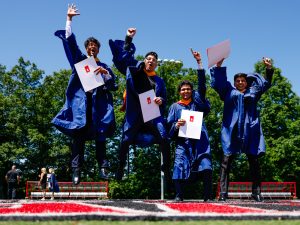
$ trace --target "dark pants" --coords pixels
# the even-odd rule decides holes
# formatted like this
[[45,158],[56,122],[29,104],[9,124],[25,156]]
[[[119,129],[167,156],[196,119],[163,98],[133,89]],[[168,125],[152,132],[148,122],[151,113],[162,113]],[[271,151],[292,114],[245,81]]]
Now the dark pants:
[[[259,160],[258,161],[258,156],[251,155],[247,155],[250,171],[250,176],[252,183],[252,193],[255,194],[260,194],[261,190],[260,185],[261,187],[261,176]],[[220,181],[220,185],[221,193],[228,195],[229,175],[230,171],[232,162],[234,158],[234,156],[233,155],[227,156],[223,155],[222,164],[221,162]]]
[[[84,160],[84,154],[85,140],[79,139],[75,139],[73,140],[72,149],[72,168],[78,168],[82,167]],[[96,141],[96,157],[98,164],[100,168],[105,168],[109,166],[106,157],[106,145],[105,141]]]
[[16,199],[16,190],[17,186],[15,182],[8,182],[8,199]]
[[212,170],[204,170],[204,171],[193,173],[189,179],[190,180],[181,179],[177,179],[173,180],[175,185],[176,195],[176,197],[183,199],[184,195],[184,188],[188,181],[189,182],[194,182],[199,179],[202,179],[203,183],[203,199],[206,200],[212,199]]
[[[159,145],[159,149],[162,154],[163,158],[163,164],[162,169],[165,173],[166,177],[167,176],[169,175],[170,161],[170,145],[168,139],[163,137],[162,136],[155,125],[150,122],[144,124],[138,132],[142,132],[145,131],[149,134],[153,135],[154,137],[157,141]],[[124,141],[124,139],[121,143],[119,153],[119,169],[123,169],[126,163],[127,155],[129,151],[129,146],[132,144],[139,144],[132,140],[128,140]]]
[[[86,126],[81,129],[78,130],[74,136],[73,142],[72,145],[72,159],[71,157],[72,164],[72,168],[79,168],[83,165],[84,157],[84,150],[85,144],[87,137],[93,135],[92,109],[92,93],[87,92],[86,94],[87,98],[86,119]],[[96,141],[96,157],[98,164],[100,168],[105,168],[109,166],[107,161],[106,158],[106,147],[105,140],[103,141]]]

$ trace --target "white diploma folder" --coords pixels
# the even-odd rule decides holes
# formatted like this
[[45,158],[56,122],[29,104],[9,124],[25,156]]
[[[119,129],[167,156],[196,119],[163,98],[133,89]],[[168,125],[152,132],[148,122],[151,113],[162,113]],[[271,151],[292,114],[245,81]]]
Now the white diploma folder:
[[139,94],[139,98],[142,112],[144,123],[145,123],[162,115],[160,113],[159,105],[154,102],[154,98],[156,97],[153,89],[150,90],[145,92],[141,94]]
[[207,48],[208,64],[208,68],[212,67],[214,65],[223,59],[227,58],[229,56],[230,52],[230,40],[226,40],[216,45],[209,48]]
[[89,91],[100,86],[104,84],[104,81],[101,74],[99,73],[97,76],[94,72],[98,66],[93,56],[79,62],[75,64],[75,68],[80,79],[80,80],[85,92]]
[[203,112],[193,111],[186,110],[182,110],[181,113],[181,119],[184,119],[186,122],[184,126],[180,126],[178,136],[188,138],[196,139],[200,139],[201,135],[202,126],[203,116]]

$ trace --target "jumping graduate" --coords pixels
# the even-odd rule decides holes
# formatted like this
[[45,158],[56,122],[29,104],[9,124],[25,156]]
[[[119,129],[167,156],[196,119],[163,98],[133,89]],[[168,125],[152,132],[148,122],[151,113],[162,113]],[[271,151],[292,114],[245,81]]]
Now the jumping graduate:
[[171,105],[167,120],[170,137],[175,140],[176,146],[174,165],[173,176],[172,178],[175,184],[176,196],[175,201],[183,201],[184,190],[183,190],[184,186],[188,180],[193,180],[201,178],[202,176],[204,188],[204,192],[203,197],[205,202],[212,199],[212,163],[208,133],[208,132],[204,122],[202,124],[201,134],[200,139],[195,139],[180,137],[178,135],[179,127],[185,125],[186,121],[180,117],[182,110],[199,111],[204,113],[204,116],[208,114],[210,110],[210,104],[206,97],[206,84],[205,71],[202,67],[200,52],[192,51],[192,53],[198,64],[199,68],[197,71],[198,75],[198,87],[197,91],[193,91],[193,84],[189,81],[183,81],[179,84],[178,91],[181,98],[178,102]]
[[[78,9],[73,4],[68,6],[66,30],[55,31],[55,35],[62,40],[65,52],[72,69],[72,74],[70,78],[66,92],[66,101],[62,109],[55,117],[52,122],[59,130],[73,139],[71,160],[73,173],[72,180],[74,184],[80,184],[80,168],[82,167],[84,158],[84,148],[86,140],[96,140],[96,155],[100,172],[100,178],[107,179],[107,170],[109,163],[106,157],[106,138],[113,134],[115,129],[115,119],[113,105],[113,98],[111,92],[117,90],[117,86],[115,82],[115,76],[110,68],[105,64],[99,61],[97,57],[101,45],[99,41],[91,36],[85,41],[85,45],[87,56],[82,53],[77,45],[76,39],[71,29],[71,23],[73,16],[79,15]],[[98,66],[95,72],[98,76],[102,76],[105,84],[88,92],[85,92],[79,78],[74,65],[75,64],[87,58],[88,57],[94,57]]]
[[[163,155],[163,164],[162,169],[165,173],[167,179],[169,175],[169,154],[170,149],[164,122],[164,114],[166,103],[166,88],[163,79],[158,76],[155,71],[158,64],[158,55],[154,52],[150,52],[145,55],[144,61],[138,61],[134,58],[135,48],[132,40],[136,32],[136,28],[128,28],[125,42],[120,40],[110,41],[110,46],[113,56],[113,61],[118,70],[126,76],[125,117],[125,121],[123,127],[123,132],[121,144],[119,152],[119,166],[116,175],[116,180],[121,180],[124,173],[124,167],[126,163],[126,158],[131,144],[136,144],[148,146],[157,142]],[[159,107],[161,116],[148,122],[144,123],[140,104],[138,95],[152,89],[154,89],[156,96],[153,100]]]
[[252,183],[252,198],[256,201],[262,201],[260,186],[261,180],[259,157],[265,154],[266,148],[258,111],[257,108],[257,104],[262,94],[270,88],[273,74],[272,64],[271,60],[267,58],[263,58],[263,62],[266,67],[266,78],[256,73],[247,74],[243,73],[239,73],[234,76],[234,88],[227,79],[226,67],[221,67],[223,60],[217,63],[217,65],[210,70],[211,76],[211,86],[216,90],[224,104],[223,119],[221,131],[221,142],[223,150],[223,155],[220,174],[220,182],[221,192],[219,197],[219,201],[226,201],[228,194],[229,174],[232,161],[236,154],[245,153],[248,159]]

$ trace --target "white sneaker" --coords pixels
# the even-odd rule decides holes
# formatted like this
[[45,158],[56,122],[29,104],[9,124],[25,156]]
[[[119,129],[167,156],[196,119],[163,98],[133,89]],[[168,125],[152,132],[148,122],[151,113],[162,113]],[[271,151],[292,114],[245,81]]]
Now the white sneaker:
[[54,200],[54,196],[53,198],[52,196],[50,200]]
[[40,200],[44,201],[46,199],[44,197]]

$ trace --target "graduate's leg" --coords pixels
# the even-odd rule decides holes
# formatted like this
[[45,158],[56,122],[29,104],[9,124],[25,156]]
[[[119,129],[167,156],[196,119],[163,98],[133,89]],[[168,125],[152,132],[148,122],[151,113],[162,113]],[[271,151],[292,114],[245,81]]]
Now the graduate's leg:
[[96,141],[96,158],[98,163],[99,169],[100,170],[99,173],[100,178],[107,179],[108,179],[108,169],[110,166],[110,164],[108,160],[107,161],[106,152],[106,142],[104,141]]
[[220,190],[221,188],[220,194],[219,201],[226,201],[226,200],[228,196],[229,175],[231,167],[232,159],[233,161],[233,156],[231,155],[229,156],[223,155],[221,166],[220,175]]
[[213,199],[212,196],[212,170],[208,169],[201,171],[203,181],[203,185],[204,189],[203,197],[204,201],[212,200]]
[[162,154],[163,160],[162,171],[168,174],[169,176],[170,172],[170,153],[171,149],[170,148],[170,144],[165,127],[163,123],[163,122],[158,121],[160,122],[152,123],[146,123],[145,126],[149,133],[151,133],[159,143],[159,149]]
[[186,181],[183,179],[174,179],[173,182],[174,182],[176,194],[175,201],[183,201],[184,193],[184,188]]
[[145,129],[155,137],[159,144],[159,149],[162,154],[162,159],[163,163],[161,167],[161,169],[164,173],[165,181],[167,188],[168,191],[170,191],[172,181],[171,177],[170,168],[170,156],[171,152],[169,139],[168,139],[165,127],[163,123],[164,122],[159,121],[158,122],[150,123],[151,122],[144,124],[144,129]]
[[126,164],[127,155],[129,151],[129,147],[130,145],[128,141],[124,140],[122,140],[120,146],[119,153],[118,157],[119,163],[116,174],[115,176],[116,180],[122,180],[122,178],[124,174],[124,168]]
[[84,159],[84,149],[85,141],[81,138],[79,137],[77,137],[73,139],[72,148],[72,154],[71,158],[72,170],[73,173],[72,178],[72,182],[76,185],[80,183],[80,169],[83,163]]
[[258,157],[254,155],[247,154],[249,164],[251,181],[252,181],[252,198],[257,201],[262,201],[261,192],[261,176],[260,165]]

